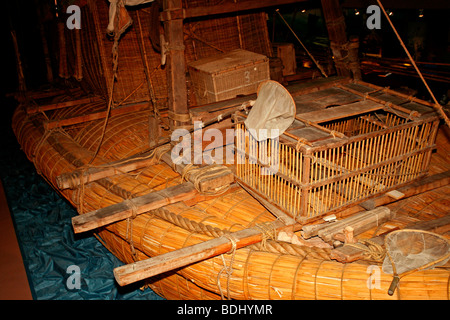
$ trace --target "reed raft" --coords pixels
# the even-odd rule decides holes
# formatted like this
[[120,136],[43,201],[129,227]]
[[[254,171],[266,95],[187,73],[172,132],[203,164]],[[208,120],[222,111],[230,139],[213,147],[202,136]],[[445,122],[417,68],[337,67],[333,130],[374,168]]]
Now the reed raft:
[[[150,278],[146,282],[155,292],[168,299],[219,299],[223,298],[240,299],[450,299],[450,270],[445,267],[416,272],[403,277],[393,297],[387,294],[393,276],[383,273],[379,262],[361,260],[345,264],[330,259],[328,249],[314,248],[278,241],[272,229],[266,229],[263,234],[263,242],[246,247]],[[165,163],[158,161],[144,168],[84,183],[73,189],[60,190],[57,186],[57,177],[63,174],[111,163],[145,151],[149,142],[149,109],[110,117],[98,155],[94,157],[102,135],[104,120],[99,119],[46,130],[44,125],[49,121],[75,117],[87,112],[104,111],[105,102],[86,102],[72,107],[28,114],[26,105],[20,105],[13,116],[13,129],[22,148],[42,176],[82,214],[122,202],[145,194],[178,185],[182,182],[181,176]],[[239,186],[217,196],[195,198],[191,201],[179,202],[96,229],[95,234],[102,243],[124,263],[130,263],[156,256],[211,239],[226,231],[233,232],[249,228],[255,228],[277,219],[248,193]],[[449,185],[389,205],[390,209],[396,212],[396,218],[360,235],[361,238],[369,238],[397,227],[402,228],[411,223],[430,220],[448,215]],[[449,141],[442,129],[437,136],[437,151],[431,158],[430,174],[448,170]],[[336,215],[346,215],[344,211]]]

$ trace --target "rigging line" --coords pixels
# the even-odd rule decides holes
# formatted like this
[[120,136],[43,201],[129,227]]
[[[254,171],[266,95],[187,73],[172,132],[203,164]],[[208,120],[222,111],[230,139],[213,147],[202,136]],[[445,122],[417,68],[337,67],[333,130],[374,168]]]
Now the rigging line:
[[407,55],[410,61],[414,67],[420,78],[424,84],[432,98],[435,104],[433,106],[436,110],[442,117],[449,128],[450,128],[450,121],[446,114],[445,113],[442,107],[438,102],[436,98],[431,90],[422,74],[417,66],[415,62],[397,31],[392,22],[388,14],[385,10],[380,0],[377,0],[377,2],[384,14],[400,43]]
[[107,110],[105,119],[102,130],[102,134],[101,134],[99,143],[96,150],[94,154],[88,163],[88,165],[92,164],[92,163],[97,156],[100,149],[103,143],[104,137],[106,132],[106,128],[109,120],[113,97],[115,79],[115,75],[113,75],[112,80],[111,91],[109,99],[109,102]]
[[301,45],[308,55],[312,60],[325,78],[327,78],[328,77],[323,69],[320,65],[315,59],[302,42],[294,31],[288,23],[284,18],[279,11],[279,9],[276,9],[276,11],[286,25],[293,34],[298,41]]

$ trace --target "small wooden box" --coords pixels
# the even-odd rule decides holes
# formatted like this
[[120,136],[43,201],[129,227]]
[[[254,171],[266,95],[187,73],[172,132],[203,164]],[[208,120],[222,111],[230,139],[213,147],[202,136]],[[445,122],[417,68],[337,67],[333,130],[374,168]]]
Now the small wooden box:
[[260,82],[270,79],[269,60],[266,56],[240,49],[237,49],[232,51],[203,59],[193,62],[188,65],[189,73],[193,84],[197,99],[197,103],[201,104],[205,104],[219,101],[234,98],[238,95],[245,95],[255,93]]
[[297,65],[296,62],[295,49],[293,44],[291,43],[274,43],[274,52],[276,52],[276,56],[281,59],[283,67],[282,72],[283,76],[293,75],[296,74]]

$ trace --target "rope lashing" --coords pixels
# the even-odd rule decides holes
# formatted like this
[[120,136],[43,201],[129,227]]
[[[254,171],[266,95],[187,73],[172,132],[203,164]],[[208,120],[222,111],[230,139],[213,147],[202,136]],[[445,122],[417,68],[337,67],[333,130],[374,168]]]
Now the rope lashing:
[[227,191],[230,187],[230,185],[224,185],[215,189],[216,190],[206,191],[201,189],[201,183],[206,180],[219,176],[225,173],[229,172],[229,168],[225,166],[215,164],[203,167],[199,167],[192,164],[188,164],[183,168],[181,179],[187,181],[188,179],[193,182],[195,188],[201,193],[209,195],[216,195],[221,194]]
[[346,244],[346,246],[352,246],[361,250],[363,250],[368,260],[373,260],[379,262],[383,262],[384,259],[386,255],[386,251],[383,247],[383,246],[369,239],[361,239],[357,242],[359,243],[351,244]]

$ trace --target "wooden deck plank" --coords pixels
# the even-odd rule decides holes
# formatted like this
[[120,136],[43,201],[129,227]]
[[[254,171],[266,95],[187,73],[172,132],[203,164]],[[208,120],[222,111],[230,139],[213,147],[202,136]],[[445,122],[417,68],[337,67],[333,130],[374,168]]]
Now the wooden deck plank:
[[179,201],[188,200],[196,196],[199,193],[191,182],[185,182],[185,183],[157,191],[112,205],[107,207],[92,211],[88,213],[76,216],[72,218],[72,223],[75,233],[85,232],[94,229],[122,220],[132,217],[134,215],[139,215]]
[[[96,112],[67,118],[51,120],[44,122],[44,127],[46,130],[50,130],[54,128],[72,125],[86,122],[90,121],[103,119],[107,117],[107,110],[104,111]],[[139,103],[126,105],[110,110],[110,116],[115,116],[133,112],[143,111],[149,108],[148,102]]]
[[319,123],[335,120],[337,119],[351,116],[370,112],[385,108],[384,106],[378,103],[371,101],[361,101],[355,103],[334,107],[331,109],[327,109],[305,113],[301,113],[301,118],[308,120],[312,122]]

